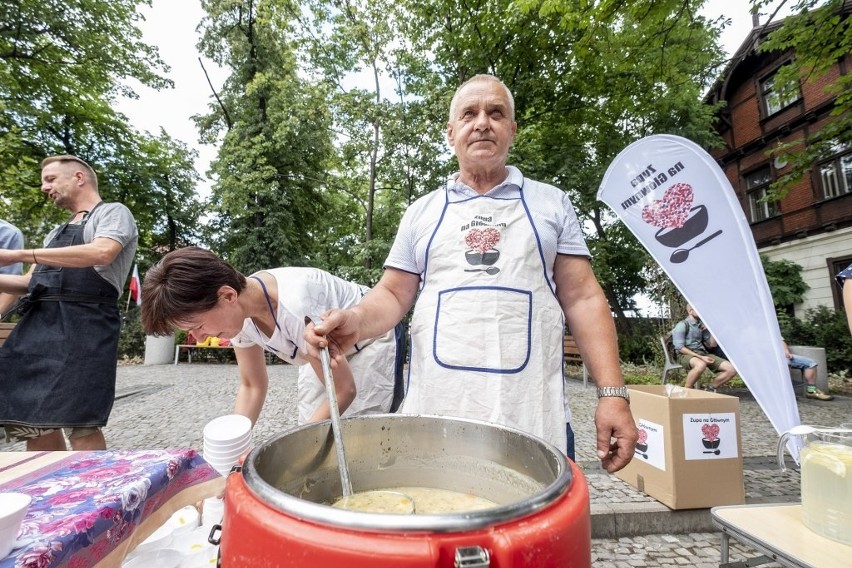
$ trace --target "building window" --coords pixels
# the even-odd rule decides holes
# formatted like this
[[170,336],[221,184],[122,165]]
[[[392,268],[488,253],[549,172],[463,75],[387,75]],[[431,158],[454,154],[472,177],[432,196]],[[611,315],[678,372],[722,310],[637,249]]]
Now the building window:
[[769,187],[769,185],[772,180],[769,165],[746,175],[745,182],[749,202],[750,218],[751,222],[756,222],[764,220],[778,214],[778,207],[777,202],[769,202],[762,200],[766,197]]
[[776,88],[776,76],[773,74],[760,82],[761,96],[764,105],[765,115],[770,116],[791,105],[800,99],[798,88],[789,89],[789,92]]
[[832,159],[819,165],[820,182],[823,190],[823,194],[826,199],[846,194],[852,192],[852,151],[847,151],[846,153],[836,156]]
[[[852,264],[852,257],[846,255],[845,257],[826,258],[828,266],[828,275],[834,300],[835,309],[842,312],[845,308],[844,306],[842,290],[835,280],[835,276],[840,272]],[[852,285],[852,282],[850,282],[844,285]]]

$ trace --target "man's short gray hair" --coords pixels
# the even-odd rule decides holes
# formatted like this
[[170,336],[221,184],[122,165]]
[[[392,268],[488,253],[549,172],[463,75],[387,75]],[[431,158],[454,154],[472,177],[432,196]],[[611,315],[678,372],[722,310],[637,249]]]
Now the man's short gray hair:
[[489,74],[477,74],[460,85],[456,90],[451,101],[449,113],[449,121],[452,122],[455,116],[455,108],[460,91],[468,85],[477,82],[493,82],[498,84],[505,90],[509,105],[510,120],[514,121],[515,113],[515,107],[513,95],[510,90],[501,80],[494,76]]
[[75,163],[79,165],[86,175],[89,182],[97,191],[98,187],[98,183],[97,176],[93,168],[87,162],[76,156],[75,155],[64,155],[60,155],[50,156],[41,161],[41,167],[42,169],[49,164],[54,163]]

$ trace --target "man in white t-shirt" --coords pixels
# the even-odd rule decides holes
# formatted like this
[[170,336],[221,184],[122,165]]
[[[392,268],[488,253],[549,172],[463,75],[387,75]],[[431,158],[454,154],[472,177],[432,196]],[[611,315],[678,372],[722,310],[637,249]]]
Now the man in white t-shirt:
[[518,169],[505,164],[516,129],[513,98],[507,87],[494,76],[478,75],[460,86],[452,100],[446,136],[458,159],[460,170],[444,187],[419,199],[406,210],[380,282],[355,308],[322,313],[323,323],[309,327],[305,337],[314,349],[325,344],[325,334],[344,349],[361,339],[380,335],[398,323],[417,300],[411,323],[411,353],[407,395],[400,412],[478,419],[516,428],[547,440],[573,457],[572,431],[562,375],[562,346],[566,322],[598,387],[599,402],[595,418],[598,456],[608,472],[619,470],[632,459],[637,434],[619,364],[616,335],[608,303],[594,275],[578,221],[567,195],[557,188],[525,178]]

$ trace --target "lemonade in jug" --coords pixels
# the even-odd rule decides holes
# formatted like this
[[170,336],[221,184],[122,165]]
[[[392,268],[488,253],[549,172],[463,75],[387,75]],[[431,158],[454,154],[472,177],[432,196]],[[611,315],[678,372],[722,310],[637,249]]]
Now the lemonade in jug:
[[803,521],[806,526],[818,534],[842,543],[852,545],[852,429],[842,428],[815,428],[808,426],[798,426],[783,435],[779,441],[778,451],[779,461],[783,470],[783,446],[789,436],[799,436],[804,438],[804,446],[800,451],[802,513]]

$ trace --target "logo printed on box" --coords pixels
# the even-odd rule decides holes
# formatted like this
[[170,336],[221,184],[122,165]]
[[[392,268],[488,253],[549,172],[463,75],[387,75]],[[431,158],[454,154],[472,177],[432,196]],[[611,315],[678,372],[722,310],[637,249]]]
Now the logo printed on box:
[[664,426],[647,420],[639,418],[638,423],[639,438],[634,453],[634,459],[641,459],[650,465],[663,471],[666,471],[665,450],[665,433]]
[[722,413],[720,414],[683,414],[683,423],[684,455],[686,460],[698,460],[738,458],[736,417],[734,413]]

